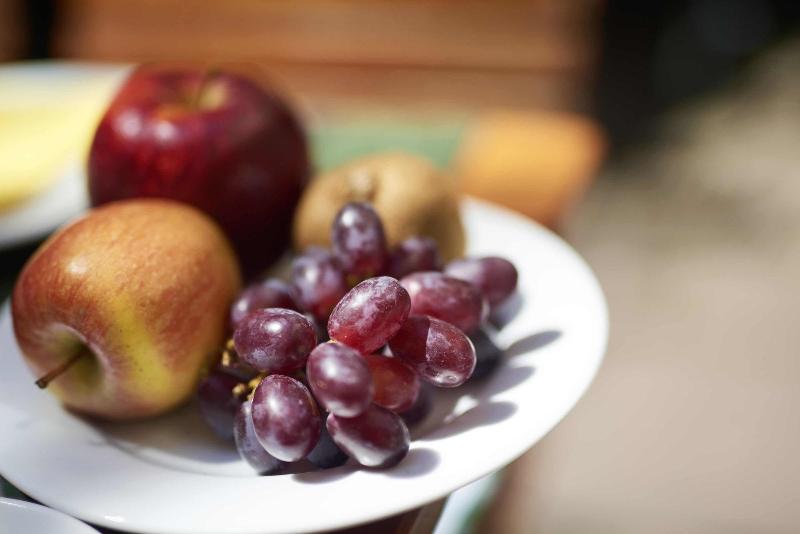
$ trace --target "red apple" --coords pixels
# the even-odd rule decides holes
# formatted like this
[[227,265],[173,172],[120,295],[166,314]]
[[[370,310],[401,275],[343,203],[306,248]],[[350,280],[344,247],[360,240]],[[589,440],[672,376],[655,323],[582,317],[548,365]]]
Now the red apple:
[[200,373],[225,340],[229,306],[241,283],[234,251],[217,225],[200,211],[180,203],[150,198],[114,203],[98,208],[52,235],[25,265],[12,294],[12,315],[17,342],[29,367],[38,378],[50,374],[48,387],[69,409],[106,419],[129,419],[157,415],[190,397]]
[[252,275],[276,260],[288,245],[293,214],[310,172],[305,136],[296,118],[283,100],[272,90],[243,76],[229,72],[141,68],[132,74],[116,95],[98,126],[91,148],[88,165],[90,198],[94,205],[132,197],[164,197],[195,205],[216,219],[233,243],[245,272]]

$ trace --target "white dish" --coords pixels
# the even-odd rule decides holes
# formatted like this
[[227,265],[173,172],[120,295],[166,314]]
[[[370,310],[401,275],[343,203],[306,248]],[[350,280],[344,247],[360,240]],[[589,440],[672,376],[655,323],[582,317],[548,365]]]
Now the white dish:
[[[6,248],[45,237],[62,224],[85,211],[89,205],[85,168],[85,155],[76,153],[50,186],[39,194],[0,214],[0,249]],[[48,61],[0,65],[0,80],[14,80],[22,86],[37,88],[22,96],[27,105],[43,105],[53,98],[53,86],[73,89],[100,76],[107,77],[112,85],[121,83],[131,68],[124,65],[110,65],[74,62]],[[4,101],[3,105],[12,105]]]
[[2,314],[0,333],[0,474],[42,503],[97,525],[143,533],[219,533],[308,532],[346,527],[399,513],[435,500],[510,463],[537,442],[567,414],[588,387],[601,362],[607,341],[607,312],[601,289],[589,268],[573,250],[555,235],[517,214],[477,201],[466,201],[463,206],[470,254],[498,254],[510,258],[520,270],[520,311],[497,336],[498,343],[509,351],[505,360],[488,381],[444,392],[437,399],[437,413],[423,425],[424,433],[413,442],[409,456],[396,467],[383,471],[362,470],[350,465],[325,471],[269,477],[254,477],[232,447],[213,438],[191,406],[158,420],[128,425],[94,425],[63,410],[51,395],[37,389],[19,354],[13,335],[8,306]]
[[67,515],[47,507],[15,499],[0,498],[0,525],[5,533],[49,533],[70,534],[99,534],[97,530]]

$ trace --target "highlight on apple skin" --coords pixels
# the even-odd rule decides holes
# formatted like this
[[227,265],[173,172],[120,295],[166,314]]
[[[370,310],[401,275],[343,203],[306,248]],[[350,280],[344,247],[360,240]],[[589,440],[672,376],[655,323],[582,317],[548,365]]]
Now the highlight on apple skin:
[[275,261],[288,248],[294,211],[310,175],[310,166],[306,138],[300,123],[283,98],[270,87],[252,77],[221,70],[156,66],[140,66],[124,83],[98,125],[88,159],[89,193],[93,205],[134,197],[160,197],[181,201],[198,207],[216,220],[232,241],[246,275],[256,274]]
[[229,307],[242,282],[234,252],[224,234],[211,219],[190,206],[166,200],[140,199],[113,203],[90,211],[87,215],[66,226],[49,238],[26,264],[14,288],[11,307],[17,342],[34,379],[60,368],[64,370],[50,381],[47,390],[56,395],[67,408],[86,415],[115,420],[134,419],[158,415],[188,399],[201,373],[225,339]]

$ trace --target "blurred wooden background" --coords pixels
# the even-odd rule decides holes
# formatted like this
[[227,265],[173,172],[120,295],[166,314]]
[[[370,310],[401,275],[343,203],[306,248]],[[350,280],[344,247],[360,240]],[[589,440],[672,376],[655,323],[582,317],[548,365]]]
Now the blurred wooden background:
[[25,54],[25,33],[24,10],[21,2],[10,0],[0,0],[0,62],[9,61],[23,57]]
[[[37,3],[55,11],[50,49],[54,57],[123,61],[184,60],[256,62],[263,65],[293,93],[320,103],[353,99],[363,103],[406,103],[475,108],[505,106],[576,110],[587,109],[597,56],[598,24],[603,5],[597,0],[467,1],[413,0],[391,1],[350,0],[342,1],[321,0],[289,1],[237,0],[226,2],[203,0],[60,0]],[[14,47],[7,32],[9,13],[27,5],[20,0],[0,0],[0,57],[13,57]]]

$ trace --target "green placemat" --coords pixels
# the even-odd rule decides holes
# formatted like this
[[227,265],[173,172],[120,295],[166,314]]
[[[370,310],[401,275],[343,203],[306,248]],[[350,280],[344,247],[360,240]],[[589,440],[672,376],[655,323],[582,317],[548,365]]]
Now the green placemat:
[[409,152],[426,157],[442,168],[449,166],[451,159],[461,139],[465,124],[465,120],[457,119],[444,121],[428,120],[371,120],[365,119],[351,122],[323,124],[316,127],[310,134],[313,159],[317,169],[326,170],[344,163],[355,158],[377,152],[396,150]]

